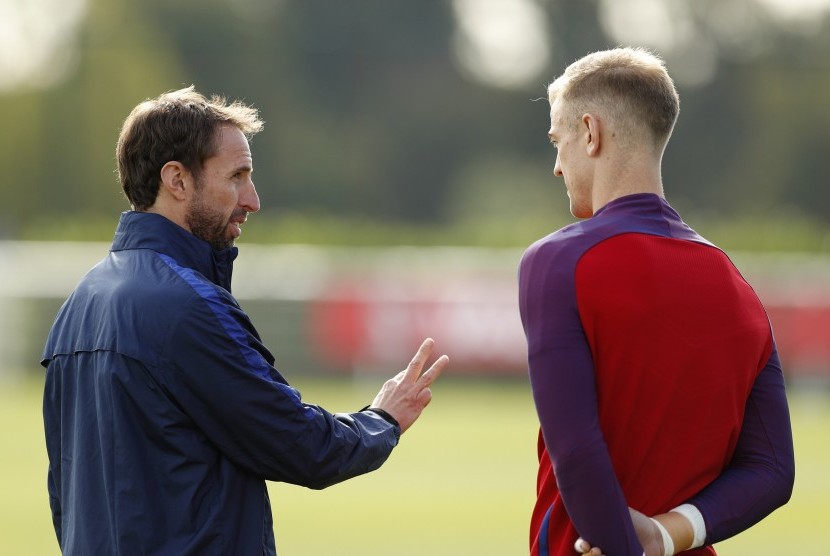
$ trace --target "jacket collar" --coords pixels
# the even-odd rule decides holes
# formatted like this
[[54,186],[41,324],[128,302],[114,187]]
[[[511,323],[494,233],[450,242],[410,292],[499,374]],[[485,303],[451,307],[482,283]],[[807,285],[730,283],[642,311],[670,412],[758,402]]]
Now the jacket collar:
[[207,243],[163,216],[154,213],[127,211],[121,214],[112,245],[111,251],[139,249],[149,249],[170,256],[180,264],[199,272],[212,282],[230,291],[233,263],[238,253],[238,249],[234,247],[216,251]]

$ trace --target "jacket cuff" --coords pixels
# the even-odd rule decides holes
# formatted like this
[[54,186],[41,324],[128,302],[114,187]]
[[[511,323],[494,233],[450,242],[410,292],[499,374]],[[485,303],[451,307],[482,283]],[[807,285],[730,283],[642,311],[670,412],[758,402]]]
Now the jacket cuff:
[[370,411],[376,414],[392,425],[400,429],[400,425],[398,421],[387,412],[385,410],[368,406],[366,406],[359,411],[364,412]]

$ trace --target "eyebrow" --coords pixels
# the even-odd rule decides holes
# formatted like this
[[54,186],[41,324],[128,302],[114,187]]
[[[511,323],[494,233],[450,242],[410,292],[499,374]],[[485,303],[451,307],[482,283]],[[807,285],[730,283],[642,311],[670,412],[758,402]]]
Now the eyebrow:
[[233,175],[240,172],[248,172],[252,173],[253,169],[252,164],[243,164],[236,167],[232,170],[231,169],[230,175]]

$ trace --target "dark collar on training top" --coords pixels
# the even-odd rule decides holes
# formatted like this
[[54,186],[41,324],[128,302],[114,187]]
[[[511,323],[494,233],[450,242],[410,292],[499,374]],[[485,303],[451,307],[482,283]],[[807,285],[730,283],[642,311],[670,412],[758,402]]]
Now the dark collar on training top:
[[170,256],[183,266],[191,268],[203,274],[206,278],[230,292],[233,263],[239,251],[234,247],[218,250],[214,249],[207,243],[165,217],[154,213],[127,211],[121,214],[111,249],[112,252],[135,249],[149,249]]

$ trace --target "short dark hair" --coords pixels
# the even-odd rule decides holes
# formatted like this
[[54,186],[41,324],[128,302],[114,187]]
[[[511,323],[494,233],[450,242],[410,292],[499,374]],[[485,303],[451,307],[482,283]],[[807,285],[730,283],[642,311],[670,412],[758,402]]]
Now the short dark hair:
[[222,126],[231,125],[237,128],[249,139],[263,128],[263,123],[256,109],[237,101],[230,103],[223,97],[215,95],[208,99],[191,87],[165,93],[154,99],[148,99],[134,108],[123,124],[116,147],[118,175],[123,191],[134,210],[143,211],[154,205],[159,190],[161,169],[168,161],[178,161],[198,176],[203,166],[204,161],[215,154],[219,132]]

